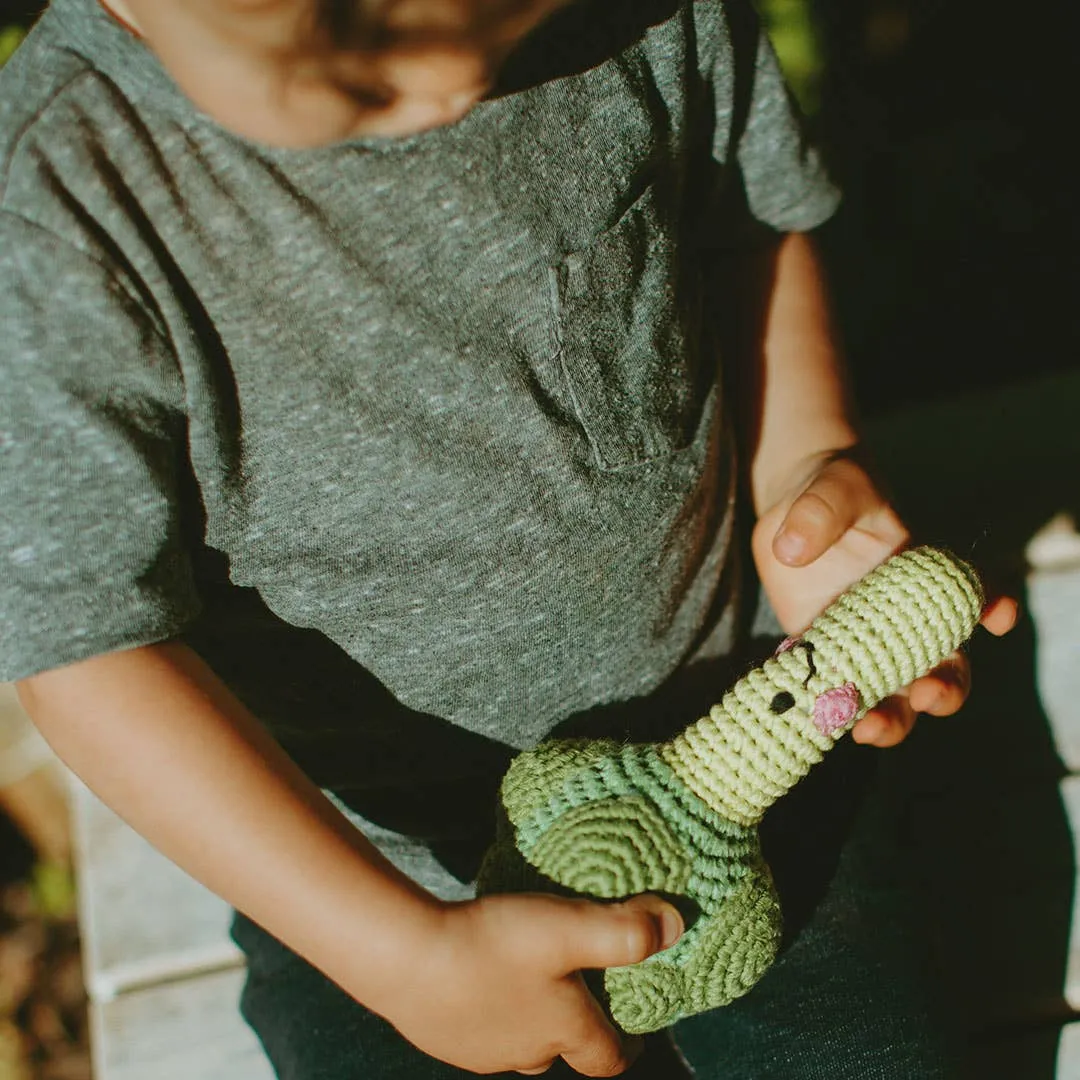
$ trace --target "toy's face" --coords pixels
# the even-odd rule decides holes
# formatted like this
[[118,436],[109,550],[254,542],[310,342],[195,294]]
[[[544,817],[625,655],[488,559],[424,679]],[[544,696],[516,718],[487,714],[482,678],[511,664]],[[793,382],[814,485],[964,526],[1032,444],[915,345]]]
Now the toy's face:
[[867,710],[862,695],[854,682],[837,673],[834,658],[823,652],[820,645],[804,637],[784,640],[774,656],[761,667],[743,678],[733,691],[736,697],[745,698],[746,693],[754,696],[756,711],[764,704],[770,714],[791,723],[812,725],[824,736],[833,737],[847,730]]
[[970,566],[948,553],[930,548],[915,548],[896,555],[837,598],[800,637],[784,641],[774,656],[743,681],[749,684],[734,696],[752,706],[756,717],[782,716],[784,725],[806,723],[823,736],[834,739],[879,702],[934,669],[972,635],[980,620],[984,599],[978,577]]

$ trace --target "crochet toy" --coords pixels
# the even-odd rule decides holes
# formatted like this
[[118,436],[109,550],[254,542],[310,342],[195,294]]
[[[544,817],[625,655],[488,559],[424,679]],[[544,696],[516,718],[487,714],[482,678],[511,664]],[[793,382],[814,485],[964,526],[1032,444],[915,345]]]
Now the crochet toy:
[[504,779],[500,794],[510,830],[490,849],[481,872],[482,892],[552,886],[598,898],[617,899],[648,891],[683,899],[697,913],[676,945],[635,965],[606,970],[604,984],[612,1019],[628,1033],[652,1032],[683,1017],[726,1004],[748,991],[772,963],[781,936],[780,912],[769,869],[763,860],[756,826],[767,808],[799,781],[868,709],[934,668],[973,633],[983,608],[983,593],[973,568],[944,551],[920,547],[892,557],[838,598],[799,638],[785,640],[771,658],[742,678],[707,715],[666,744],[622,744],[608,740],[551,741],[516,757]]

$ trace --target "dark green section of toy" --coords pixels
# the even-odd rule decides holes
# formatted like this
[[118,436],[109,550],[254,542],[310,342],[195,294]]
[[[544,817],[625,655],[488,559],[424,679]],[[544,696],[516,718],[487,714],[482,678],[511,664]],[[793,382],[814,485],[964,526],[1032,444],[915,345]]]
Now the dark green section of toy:
[[780,907],[767,870],[752,873],[710,914],[703,914],[674,947],[637,965],[609,969],[605,974],[605,985],[612,1017],[625,1032],[642,1034],[668,1026],[681,1018],[725,1005],[744,994],[760,979],[776,957],[782,930]]
[[689,926],[677,945],[641,963],[606,971],[604,983],[613,1019],[627,1032],[655,1031],[681,1017],[729,1003],[752,987],[774,958],[780,935],[780,912],[755,829],[730,822],[715,813],[686,788],[652,746],[625,746],[612,742],[550,742],[517,758],[502,787],[505,817],[481,870],[480,891],[524,891],[538,888],[613,900],[648,891],[667,895],[681,905]]

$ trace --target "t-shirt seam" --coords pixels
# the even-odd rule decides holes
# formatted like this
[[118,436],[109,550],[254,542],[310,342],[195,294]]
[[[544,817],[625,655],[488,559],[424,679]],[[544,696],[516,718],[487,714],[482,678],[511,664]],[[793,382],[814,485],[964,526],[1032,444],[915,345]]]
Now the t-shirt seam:
[[73,91],[78,82],[85,79],[102,78],[119,91],[117,84],[104,72],[93,66],[87,57],[67,46],[57,46],[56,51],[72,58],[82,65],[80,70],[59,85],[23,127],[12,142],[4,164],[3,174],[0,178],[0,213],[5,213],[50,236],[60,243],[78,252],[105,272],[112,283],[143,313],[155,335],[175,358],[176,354],[175,343],[157,315],[148,309],[143,299],[133,292],[111,266],[87,248],[47,227],[13,206],[10,199],[10,185],[11,175],[21,153],[23,144],[33,130],[44,121],[49,113],[69,91]]
[[17,209],[5,204],[4,200],[0,196],[0,214],[4,215],[42,233],[57,242],[82,256],[89,262],[104,272],[110,285],[115,286],[142,314],[146,318],[149,328],[157,339],[168,351],[173,358],[177,360],[177,351],[171,336],[162,324],[160,319],[147,307],[143,299],[134,292],[110,264],[94,253],[70,238],[66,237]]
[[75,83],[97,70],[88,65],[87,59],[73,50],[54,46],[55,50],[78,60],[82,66],[81,70],[71,76],[56,88],[25,123],[11,141],[10,150],[4,162],[3,174],[0,178],[0,209],[4,209],[7,201],[11,172],[20,152],[23,143],[32,131],[40,124],[62,96],[72,89]]

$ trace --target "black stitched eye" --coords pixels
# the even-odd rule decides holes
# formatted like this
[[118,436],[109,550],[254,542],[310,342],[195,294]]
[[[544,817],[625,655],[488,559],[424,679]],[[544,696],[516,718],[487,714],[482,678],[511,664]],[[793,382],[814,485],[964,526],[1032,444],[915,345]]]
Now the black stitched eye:
[[770,710],[775,714],[779,715],[784,713],[790,709],[795,705],[795,697],[789,692],[785,691],[777,693],[770,703]]

